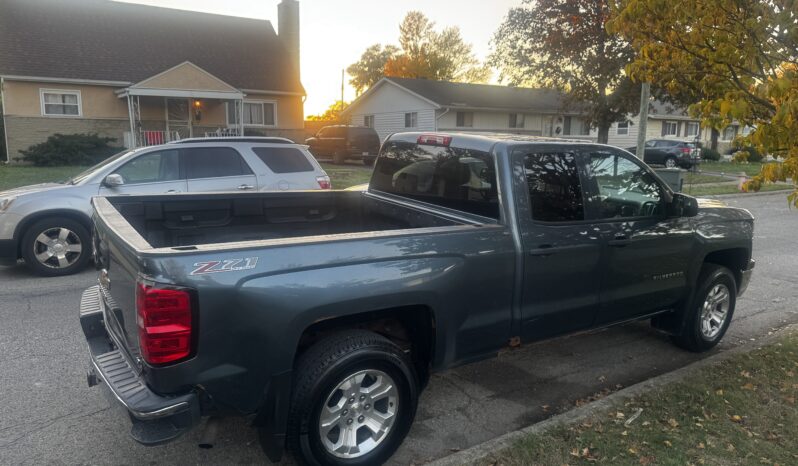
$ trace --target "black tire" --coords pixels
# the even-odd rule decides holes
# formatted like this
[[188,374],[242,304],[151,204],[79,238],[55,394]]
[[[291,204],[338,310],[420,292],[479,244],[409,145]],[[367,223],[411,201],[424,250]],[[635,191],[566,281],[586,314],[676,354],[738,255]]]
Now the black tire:
[[336,164],[341,165],[339,164],[344,164],[347,159],[347,155],[345,152],[339,151],[335,151],[333,154],[333,163]]
[[[91,258],[91,236],[86,228],[79,222],[69,218],[61,217],[54,217],[40,220],[29,226],[22,237],[21,246],[21,254],[27,267],[33,272],[41,276],[50,277],[71,275],[84,269]],[[53,257],[48,261],[43,262],[37,258],[37,251],[44,249],[42,244],[36,241],[41,234],[54,231],[58,229],[67,229],[70,233],[66,241],[73,243],[79,243],[81,247],[80,253],[70,252],[66,253],[67,266],[59,266],[57,257]]]
[[374,166],[374,165],[376,161],[376,157],[364,157],[363,160],[364,165],[369,167]]
[[675,157],[669,156],[671,157],[666,157],[663,163],[666,168],[678,168],[678,162]]
[[[414,419],[417,406],[419,389],[416,375],[411,362],[401,349],[387,339],[372,332],[361,330],[352,330],[331,336],[317,343],[301,356],[296,366],[293,391],[289,415],[287,434],[287,446],[302,463],[314,465],[340,465],[355,466],[381,464],[388,460],[404,440]],[[323,445],[319,428],[320,416],[327,399],[341,383],[353,374],[366,370],[380,371],[392,378],[397,388],[398,396],[394,422],[381,442],[371,451],[357,458],[344,459],[331,454]],[[360,407],[368,409],[368,404]]]
[[[684,349],[694,352],[702,352],[710,350],[718,344],[725,334],[732,320],[736,305],[737,287],[736,280],[733,274],[728,268],[714,264],[705,264],[702,269],[697,282],[698,287],[690,305],[686,310],[685,321],[681,334],[672,337],[675,344]],[[719,285],[725,287],[729,295],[728,310],[724,321],[718,328],[718,333],[708,338],[702,331],[702,313],[707,296]]]

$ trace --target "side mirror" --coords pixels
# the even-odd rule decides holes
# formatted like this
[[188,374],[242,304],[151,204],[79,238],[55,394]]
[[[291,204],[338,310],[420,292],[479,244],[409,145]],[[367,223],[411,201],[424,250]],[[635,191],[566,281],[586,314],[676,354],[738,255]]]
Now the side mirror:
[[674,193],[671,201],[668,206],[668,210],[671,217],[693,217],[697,216],[699,211],[698,202],[696,198],[680,193]]
[[116,187],[121,186],[125,184],[125,180],[121,175],[117,174],[111,174],[106,177],[103,182],[103,185],[107,187]]

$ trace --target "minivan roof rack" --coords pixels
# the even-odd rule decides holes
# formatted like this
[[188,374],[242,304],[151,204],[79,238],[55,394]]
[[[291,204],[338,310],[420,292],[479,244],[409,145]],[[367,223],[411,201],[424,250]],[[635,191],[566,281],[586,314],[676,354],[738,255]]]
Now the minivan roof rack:
[[171,142],[167,144],[185,144],[192,143],[215,142],[238,142],[261,143],[284,144],[296,144],[295,142],[287,138],[275,137],[205,137],[201,138],[189,138]]

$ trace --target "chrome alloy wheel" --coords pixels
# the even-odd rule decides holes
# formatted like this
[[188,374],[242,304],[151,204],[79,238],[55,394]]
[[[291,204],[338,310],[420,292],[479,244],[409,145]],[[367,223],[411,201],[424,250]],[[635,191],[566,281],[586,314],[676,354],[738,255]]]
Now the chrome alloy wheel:
[[701,311],[701,332],[705,339],[712,340],[719,334],[725,323],[728,316],[730,305],[730,293],[728,287],[723,284],[716,284],[707,295]]
[[75,263],[80,257],[82,253],[82,244],[80,238],[75,232],[63,227],[54,227],[46,230],[37,236],[33,244],[34,255],[41,264],[47,267],[55,269],[64,269],[69,267]]
[[665,167],[668,168],[675,168],[677,167],[677,163],[675,159],[671,158],[669,158],[665,160]]
[[387,374],[378,370],[363,370],[348,376],[334,388],[327,398],[322,408],[319,420],[319,433],[322,444],[329,453],[339,458],[350,459],[362,457],[377,448],[387,437],[397,417],[399,394],[394,380]]

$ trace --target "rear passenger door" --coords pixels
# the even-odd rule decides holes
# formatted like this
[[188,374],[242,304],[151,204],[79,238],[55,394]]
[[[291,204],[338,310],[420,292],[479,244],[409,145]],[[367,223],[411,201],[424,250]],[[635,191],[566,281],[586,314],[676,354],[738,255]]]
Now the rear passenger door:
[[320,187],[316,175],[317,170],[321,176],[321,169],[316,167],[306,154],[301,150],[295,147],[253,147],[252,150],[257,158],[263,165],[262,169],[257,169],[258,173],[260,190],[265,191],[310,190],[316,190]]
[[526,342],[590,327],[599,308],[604,247],[611,227],[589,221],[586,214],[586,198],[582,187],[581,154],[561,148],[516,151],[513,157],[516,171],[522,179],[516,192],[518,219],[524,253],[523,293],[522,300],[522,335]]
[[682,299],[688,286],[687,273],[695,239],[691,222],[689,218],[670,217],[666,215],[665,189],[650,171],[636,159],[620,151],[607,148],[596,148],[585,151],[587,166],[586,190],[588,194],[587,217],[611,229],[611,238],[608,242],[606,265],[602,270],[602,305],[597,317],[596,324],[606,324],[632,318],[673,307]]
[[181,156],[187,179],[189,192],[253,191],[258,189],[257,179],[254,173],[238,151],[229,147],[198,147],[181,149]]

